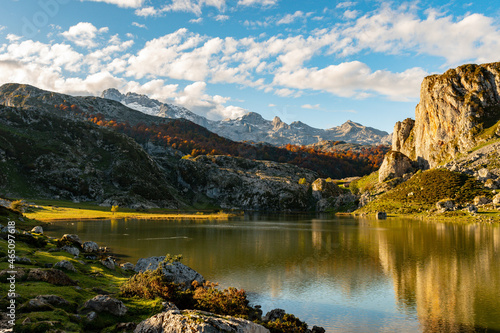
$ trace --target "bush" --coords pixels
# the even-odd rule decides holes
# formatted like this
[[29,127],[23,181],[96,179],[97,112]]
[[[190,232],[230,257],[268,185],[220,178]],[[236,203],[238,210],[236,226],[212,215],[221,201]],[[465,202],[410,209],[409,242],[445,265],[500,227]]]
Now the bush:
[[262,324],[269,329],[271,333],[290,333],[292,332],[303,333],[307,332],[307,324],[299,320],[300,319],[291,314],[285,314],[282,318]]
[[195,285],[195,289],[193,298],[196,302],[195,306],[196,309],[210,312],[218,314],[243,317],[247,317],[250,310],[246,294],[244,290],[239,290],[235,288],[231,288],[220,290],[216,288],[217,284],[206,282],[200,286]]

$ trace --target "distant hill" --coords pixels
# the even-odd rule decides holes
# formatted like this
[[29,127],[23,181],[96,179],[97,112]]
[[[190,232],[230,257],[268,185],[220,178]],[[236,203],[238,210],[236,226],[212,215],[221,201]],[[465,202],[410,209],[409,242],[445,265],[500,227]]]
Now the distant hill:
[[259,113],[250,112],[243,116],[235,119],[227,119],[219,121],[214,121],[198,115],[185,108],[151,99],[144,95],[129,93],[123,94],[115,89],[109,89],[102,92],[101,97],[117,101],[131,108],[142,112],[146,114],[176,119],[184,118],[202,126],[215,133],[226,138],[236,141],[266,142],[275,145],[284,145],[288,144],[303,145],[313,144],[324,140],[337,141],[344,141],[353,143],[374,145],[390,143],[391,139],[388,133],[350,121],[340,126],[327,129],[318,129],[298,121],[288,124],[282,121],[279,117],[275,117],[272,121],[264,119]]

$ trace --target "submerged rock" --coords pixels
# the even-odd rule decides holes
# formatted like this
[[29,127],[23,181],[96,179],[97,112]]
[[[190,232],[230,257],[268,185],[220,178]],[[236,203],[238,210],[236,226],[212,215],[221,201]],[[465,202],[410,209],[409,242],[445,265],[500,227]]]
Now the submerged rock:
[[134,333],[169,332],[208,332],[247,333],[269,333],[269,330],[262,326],[244,319],[227,316],[221,316],[202,311],[186,310],[181,311],[177,310],[170,310],[151,317],[141,322],[134,331]]

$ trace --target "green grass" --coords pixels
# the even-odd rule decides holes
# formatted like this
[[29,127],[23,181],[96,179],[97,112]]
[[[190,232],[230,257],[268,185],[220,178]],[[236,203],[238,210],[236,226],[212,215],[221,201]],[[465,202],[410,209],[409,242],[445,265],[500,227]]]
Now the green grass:
[[379,175],[378,171],[376,171],[359,179],[355,181],[351,182],[350,187],[349,187],[352,193],[357,194],[365,192],[370,190],[374,188],[376,184],[378,184],[379,179]]
[[459,204],[464,204],[473,201],[474,197],[480,195],[492,196],[489,192],[482,190],[480,186],[475,179],[466,175],[441,169],[434,169],[415,174],[411,179],[397,186],[393,189],[381,195],[376,199],[364,207],[358,210],[358,212],[364,212],[385,211],[389,213],[411,214],[416,213],[423,212],[434,209],[436,202],[448,198],[452,199]]

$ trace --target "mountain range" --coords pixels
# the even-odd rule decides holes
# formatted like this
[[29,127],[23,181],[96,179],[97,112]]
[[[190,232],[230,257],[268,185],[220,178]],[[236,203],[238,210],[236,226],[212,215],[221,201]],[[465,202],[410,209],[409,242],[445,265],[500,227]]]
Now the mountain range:
[[301,145],[314,144],[323,141],[344,141],[354,143],[371,145],[390,144],[392,138],[387,132],[364,126],[349,120],[340,126],[324,129],[315,128],[299,121],[288,124],[276,116],[272,121],[264,119],[259,113],[251,112],[235,119],[210,120],[183,107],[161,102],[143,95],[130,92],[123,94],[116,89],[109,89],[102,92],[101,97],[119,102],[128,107],[142,112],[149,115],[177,119],[181,118],[189,120],[223,137],[236,141],[264,142],[279,146],[288,144]]

